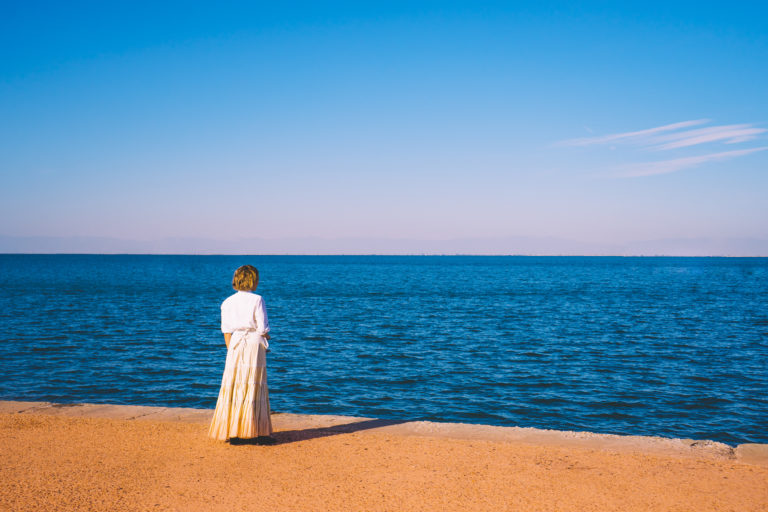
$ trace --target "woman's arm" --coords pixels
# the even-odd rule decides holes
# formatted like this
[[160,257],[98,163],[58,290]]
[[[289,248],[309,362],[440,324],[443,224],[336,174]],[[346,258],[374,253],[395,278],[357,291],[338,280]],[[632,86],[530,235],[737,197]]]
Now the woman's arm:
[[225,344],[228,350],[231,337],[232,333],[223,333]]
[[254,318],[257,326],[258,334],[264,337],[268,340],[270,339],[269,333],[270,329],[265,305],[263,299],[260,299],[255,309],[254,314]]

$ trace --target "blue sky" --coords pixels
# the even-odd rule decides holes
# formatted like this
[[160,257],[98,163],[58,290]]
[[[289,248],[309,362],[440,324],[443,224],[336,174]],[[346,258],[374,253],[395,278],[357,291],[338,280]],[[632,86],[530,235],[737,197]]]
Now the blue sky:
[[538,2],[234,3],[4,2],[0,8],[0,236],[103,236],[143,240],[170,237],[216,238],[357,237],[427,240],[480,237],[550,237],[600,244],[672,238],[768,238],[768,8],[764,2],[602,2],[558,3]]

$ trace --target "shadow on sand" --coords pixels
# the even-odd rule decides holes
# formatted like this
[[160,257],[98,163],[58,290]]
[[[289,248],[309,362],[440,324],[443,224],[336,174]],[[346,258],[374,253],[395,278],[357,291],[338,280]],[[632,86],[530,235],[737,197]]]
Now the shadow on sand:
[[394,420],[372,419],[362,421],[326,427],[314,428],[299,430],[292,430],[275,432],[272,437],[275,442],[269,442],[262,438],[248,439],[231,439],[229,444],[238,445],[258,445],[269,444],[276,445],[308,440],[336,435],[353,433],[366,430],[400,424],[407,423],[405,420]]

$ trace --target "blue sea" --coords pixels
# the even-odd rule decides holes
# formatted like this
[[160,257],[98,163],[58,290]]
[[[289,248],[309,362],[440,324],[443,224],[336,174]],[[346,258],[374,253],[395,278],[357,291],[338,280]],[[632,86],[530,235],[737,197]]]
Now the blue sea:
[[273,335],[267,364],[272,411],[360,416],[400,420],[428,420],[716,440],[727,443],[768,442],[768,258],[377,256],[204,256],[0,255],[0,399],[111,403],[214,408],[226,353],[219,327],[219,305],[231,292],[231,272],[246,262],[258,266]]

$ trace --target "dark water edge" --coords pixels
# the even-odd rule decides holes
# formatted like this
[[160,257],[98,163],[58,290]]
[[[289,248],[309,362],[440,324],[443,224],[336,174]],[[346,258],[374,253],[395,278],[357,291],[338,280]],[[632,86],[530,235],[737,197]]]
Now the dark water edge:
[[230,292],[231,271],[243,262],[258,265],[275,337],[269,357],[269,380],[273,411],[375,417],[386,419],[443,421],[715,440],[728,443],[767,442],[768,392],[768,258],[481,257],[469,256],[170,256],[0,255],[0,396],[4,399],[214,408],[225,352],[218,328],[218,305]]

